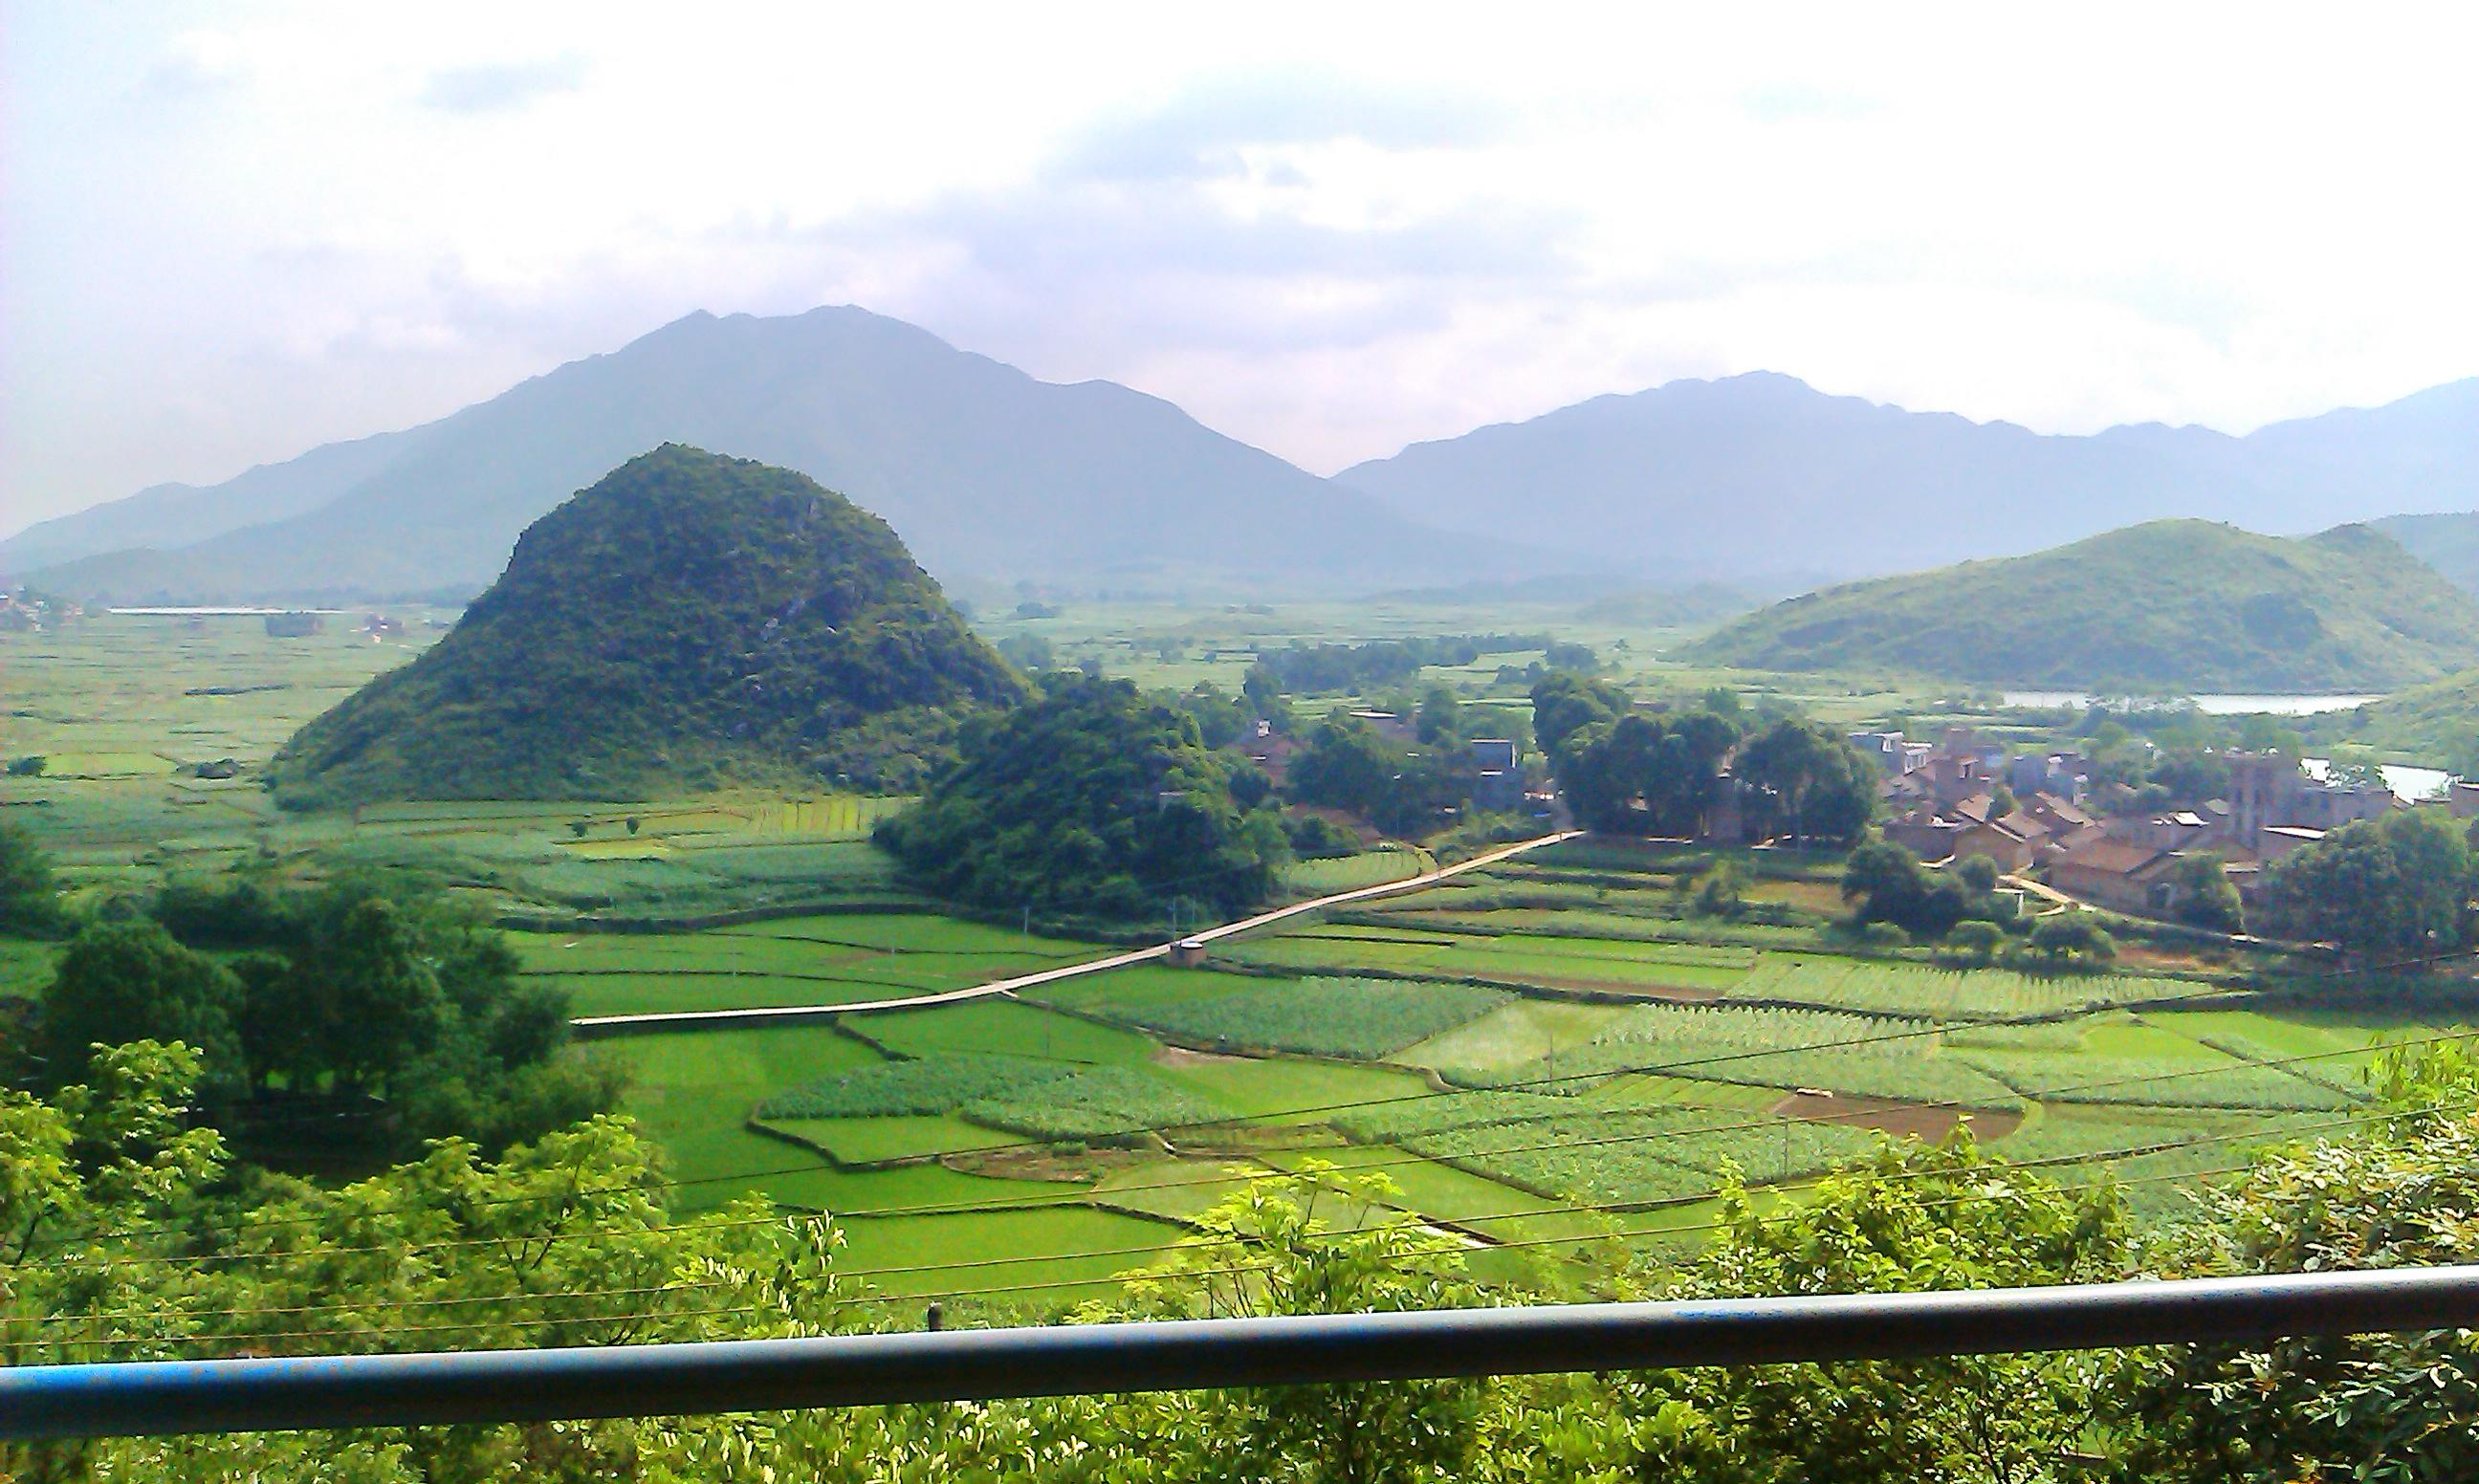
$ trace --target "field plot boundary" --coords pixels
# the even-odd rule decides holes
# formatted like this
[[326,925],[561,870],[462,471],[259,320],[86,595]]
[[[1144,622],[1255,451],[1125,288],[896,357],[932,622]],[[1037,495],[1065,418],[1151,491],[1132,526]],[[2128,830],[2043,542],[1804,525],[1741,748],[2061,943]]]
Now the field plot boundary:
[[[579,1038],[729,1025],[795,1024],[851,1014],[923,1008],[1006,994],[1063,980],[1167,958],[1177,944],[1164,943],[954,990],[854,1003],[580,1017],[570,1022]],[[1578,837],[1583,832],[1566,831],[1509,845],[1413,878],[1363,887],[1277,908],[1183,937],[1182,943],[1210,943],[1341,904],[1414,890],[1529,851]]]

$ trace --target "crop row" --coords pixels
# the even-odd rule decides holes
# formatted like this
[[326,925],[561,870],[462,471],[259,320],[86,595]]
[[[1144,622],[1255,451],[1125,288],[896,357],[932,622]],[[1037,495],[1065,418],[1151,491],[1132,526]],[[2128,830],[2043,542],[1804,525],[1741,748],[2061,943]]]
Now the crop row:
[[1109,1065],[1084,1068],[1064,1078],[989,1094],[965,1104],[959,1112],[971,1121],[1052,1139],[1106,1139],[1214,1120],[1221,1111],[1139,1067]]
[[1079,1064],[1006,1056],[965,1054],[859,1066],[770,1097],[756,1108],[758,1116],[785,1118],[872,1117],[949,1113],[983,1099],[1020,1096],[1081,1072]]
[[2310,1111],[2348,1107],[2355,1099],[2337,1087],[2279,1069],[2232,1060],[2223,1064],[2183,1066],[2140,1059],[2081,1056],[2069,1060],[2015,1057],[1986,1052],[1962,1053],[1962,1059],[2024,1095],[2043,1101],[2187,1108],[2215,1108]]
[[1193,999],[1174,1000],[1153,995],[1131,996],[1125,1003],[1107,999],[1090,1004],[1091,1011],[1196,1042],[1374,1060],[1487,1013],[1513,997],[1502,991],[1466,985],[1359,979],[1316,978],[1299,981],[1276,981]]
[[1658,1110],[1611,1111],[1554,1122],[1464,1126],[1404,1136],[1398,1141],[1406,1148],[1538,1192],[1596,1204],[1630,1204],[1690,1199],[1709,1194],[1731,1170],[1751,1183],[1771,1183],[1806,1176],[1875,1146],[1878,1135],[1842,1126],[1784,1118],[1755,1127],[1714,1128],[1710,1111]]
[[1725,1007],[1663,1006],[1632,1007],[1621,1021],[1582,1045],[1512,1067],[1442,1069],[1447,1079],[1467,1086],[1548,1087],[1587,1085],[1622,1072],[1655,1070],[1685,1078],[1760,1087],[1817,1087],[1855,1095],[1995,1107],[2012,1106],[2016,1097],[2006,1087],[1960,1061],[1939,1055],[1931,1036],[1905,1035],[1914,1027],[1878,1017],[1827,1011]]
[[2113,1005],[2169,999],[2210,992],[2207,986],[2187,981],[2130,975],[2039,977],[2004,970],[1952,970],[1921,964],[1814,957],[1771,956],[1729,989],[1729,998],[1784,1001],[1879,1013],[1918,1015],[1946,1019],[1997,1019],[2046,1013],[2062,1013]]

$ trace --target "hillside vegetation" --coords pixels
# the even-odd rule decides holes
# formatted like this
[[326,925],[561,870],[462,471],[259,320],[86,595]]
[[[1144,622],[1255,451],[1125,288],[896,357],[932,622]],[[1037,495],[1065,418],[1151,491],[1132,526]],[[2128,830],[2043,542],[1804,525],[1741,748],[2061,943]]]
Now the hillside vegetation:
[[528,527],[504,574],[447,637],[410,665],[380,677],[299,731],[270,765],[280,800],[292,806],[394,799],[634,798],[796,772],[860,788],[907,789],[949,752],[958,723],[973,708],[1021,700],[1025,682],[967,627],[884,523],[799,473],[671,444],[631,461]]
[[2404,690],[2351,712],[2326,717],[2313,734],[2318,743],[2341,741],[2405,755],[2471,777],[2479,777],[2479,670],[2470,670]]
[[1976,682],[2059,686],[2280,691],[2379,690],[2422,681],[2479,661],[2479,603],[2374,530],[2347,525],[2308,539],[2279,539],[2199,521],[2166,521],[2133,526],[2038,553],[1846,585],[1786,601],[1711,634],[1685,652],[1702,662],[1788,671],[1894,671]]

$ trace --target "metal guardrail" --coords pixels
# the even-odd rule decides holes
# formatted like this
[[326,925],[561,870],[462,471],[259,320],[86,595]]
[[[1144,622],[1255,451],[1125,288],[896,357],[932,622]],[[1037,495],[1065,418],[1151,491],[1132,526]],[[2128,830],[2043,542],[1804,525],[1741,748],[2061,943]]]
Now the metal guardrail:
[[1968,1292],[1588,1305],[1042,1327],[590,1348],[134,1363],[0,1369],[0,1438],[18,1439],[665,1416],[874,1404],[1334,1382],[2089,1349],[2180,1343],[2259,1343],[2286,1337],[2479,1327],[2479,1265],[2449,1267]]

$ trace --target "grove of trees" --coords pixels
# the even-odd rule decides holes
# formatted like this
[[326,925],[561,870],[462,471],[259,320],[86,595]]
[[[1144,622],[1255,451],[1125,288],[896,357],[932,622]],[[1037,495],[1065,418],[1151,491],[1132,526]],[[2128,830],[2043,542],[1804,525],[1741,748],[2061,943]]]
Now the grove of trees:
[[1725,691],[1694,709],[1652,714],[1634,709],[1623,690],[1588,677],[1560,674],[1546,677],[1533,687],[1534,730],[1578,821],[1597,831],[1643,835],[1692,836],[1704,831],[1716,806],[1735,801],[1753,835],[1844,846],[1860,838],[1878,809],[1878,773],[1867,758],[1830,729],[1787,715],[1751,731],[1735,696]]
[[958,736],[959,760],[933,776],[919,805],[882,823],[875,835],[910,880],[942,896],[985,907],[1121,920],[1156,915],[1176,896],[1230,913],[1261,902],[1272,893],[1291,850],[1277,810],[1265,799],[1263,776],[1246,760],[1207,748],[1192,713],[1144,695],[1128,681],[1050,676],[1038,700],[1001,715],[977,718]]
[[2355,959],[2407,965],[2479,944],[2479,919],[2473,916],[2472,898],[2479,890],[2479,865],[2465,835],[2436,810],[2411,808],[2350,824],[2272,863],[2264,873],[2261,912],[2267,933],[2289,939],[2334,942]]
[[198,1090],[214,1103],[262,1123],[314,1125],[323,1144],[404,1152],[430,1139],[458,1134],[495,1150],[614,1107],[619,1084],[610,1068],[568,1052],[568,1005],[562,992],[523,982],[503,934],[433,890],[354,877],[316,889],[272,890],[239,876],[215,883],[173,882],[142,912],[123,911],[87,923],[65,945],[40,999],[38,1083],[56,1087],[85,1081],[102,1049],[142,1039],[179,1039],[198,1055]]

